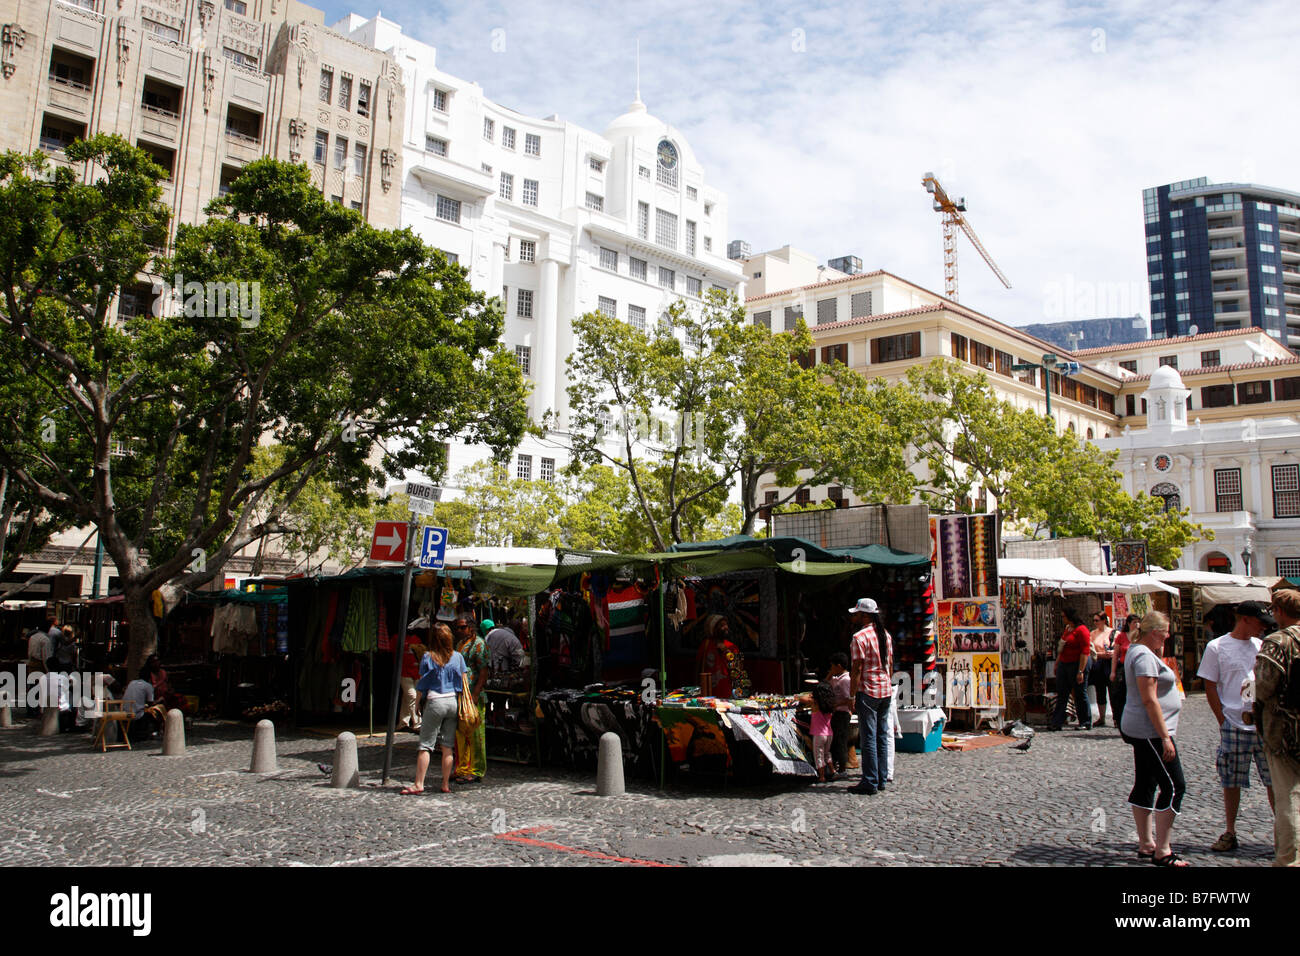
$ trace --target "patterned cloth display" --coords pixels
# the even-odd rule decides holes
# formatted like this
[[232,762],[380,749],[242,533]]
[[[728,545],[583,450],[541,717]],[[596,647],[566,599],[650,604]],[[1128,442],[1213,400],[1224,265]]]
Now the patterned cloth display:
[[1115,557],[1118,575],[1146,574],[1148,566],[1146,543],[1142,541],[1135,542],[1120,542],[1115,545]]

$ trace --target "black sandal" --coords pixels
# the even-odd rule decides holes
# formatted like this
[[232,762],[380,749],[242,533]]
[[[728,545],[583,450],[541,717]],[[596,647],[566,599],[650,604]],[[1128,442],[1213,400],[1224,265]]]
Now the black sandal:
[[1146,852],[1139,850],[1137,852],[1137,856],[1141,859],[1148,861],[1148,862],[1153,861],[1155,851]]
[[1177,853],[1173,852],[1163,857],[1156,857],[1153,855],[1151,861],[1154,865],[1161,867],[1182,868],[1188,868],[1191,864],[1187,861],[1183,860]]

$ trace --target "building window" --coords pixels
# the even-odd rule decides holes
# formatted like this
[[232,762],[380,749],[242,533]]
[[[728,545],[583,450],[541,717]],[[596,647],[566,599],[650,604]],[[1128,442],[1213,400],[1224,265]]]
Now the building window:
[[764,311],[754,313],[753,320],[754,324],[765,328],[771,330],[772,313],[770,309]]
[[534,156],[540,156],[540,134],[528,133],[525,136],[525,155]]
[[1271,382],[1267,380],[1238,383],[1238,404],[1249,404],[1266,403],[1271,401]]
[[336,137],[334,153],[334,167],[341,170],[345,168],[349,149],[349,142],[347,138],[343,137]]
[[486,175],[491,176],[493,172],[493,167],[489,164],[485,163],[481,163],[481,171]]
[[921,338],[920,331],[877,338],[871,340],[871,360],[872,364],[895,361],[919,357],[921,353]]
[[1274,381],[1275,398],[1279,401],[1300,399],[1300,377],[1290,377],[1292,378],[1278,379]]
[[331,69],[322,69],[320,73],[319,98],[321,102],[328,104],[331,102],[333,85],[333,73]]
[[533,290],[519,289],[517,292],[517,301],[516,316],[522,318],[533,318]]
[[342,206],[343,202],[343,197],[340,195],[331,195],[331,199],[330,201],[334,204]]
[[585,199],[585,207],[589,210],[594,211],[603,212],[603,197],[591,192],[586,192]]
[[647,280],[647,261],[633,257],[629,257],[629,275],[633,278],[643,280]]
[[603,296],[598,296],[598,311],[605,316],[611,318],[617,318],[617,304],[615,299]]
[[694,255],[696,251],[696,222],[687,220],[685,224],[686,230],[685,236],[686,244],[686,252],[691,255]]
[[146,32],[167,40],[178,43],[182,40],[180,30],[174,27],[166,25],[144,17],[142,24]]
[[1133,416],[1136,414],[1136,397],[1130,393],[1129,395],[1125,396],[1126,402],[1126,415]]
[[589,168],[593,171],[599,173],[603,173],[605,165],[605,161],[593,156],[589,158]]
[[459,224],[461,212],[461,202],[438,194],[436,202],[436,217],[441,220]]
[[829,298],[817,301],[817,325],[831,323],[837,321],[837,298]]
[[555,474],[555,459],[551,458],[543,457],[540,460],[539,479],[545,482],[553,482]]
[[842,486],[829,486],[827,489],[827,501],[834,503],[835,507],[840,508],[846,507],[848,503],[844,496]]
[[525,205],[534,206],[538,206],[539,196],[538,198],[539,188],[538,181],[529,179],[523,179],[522,200]]
[[703,247],[704,251],[708,252],[712,252],[712,241],[711,237],[705,236],[703,239]]
[[503,126],[502,133],[502,146],[507,149],[514,150],[516,147],[516,132],[514,128],[506,127]]
[[821,364],[829,364],[835,362],[839,362],[844,365],[848,365],[848,346],[846,342],[823,347],[821,351]]
[[518,261],[532,263],[536,261],[536,242],[532,240],[527,240],[521,239],[519,242],[518,257]]
[[1181,495],[1177,486],[1168,482],[1161,482],[1151,488],[1150,497],[1159,498],[1164,502],[1164,512],[1181,511]]
[[366,144],[356,143],[354,149],[354,171],[356,176],[364,176],[366,171],[367,151]]
[[1201,351],[1201,367],[1217,367],[1221,365],[1220,350]]
[[686,280],[687,294],[697,297],[700,297],[702,293],[702,279],[688,276]]
[[866,317],[872,315],[872,293],[869,291],[864,292],[854,293],[851,297],[851,318]]
[[357,116],[369,118],[370,114],[371,84],[365,81],[360,81],[358,88],[356,110]]
[[796,490],[795,500],[796,504],[802,505],[806,505],[810,503],[810,489],[806,487]]
[[969,350],[967,337],[952,332],[951,337],[951,347],[952,357],[964,362],[968,361]]
[[532,481],[532,455],[521,454],[517,456],[516,473],[516,478],[520,480]]
[[655,244],[671,248],[676,248],[677,242],[677,215],[661,209],[656,209]]
[[645,180],[650,180],[650,171],[648,167],[642,166],[638,166],[638,177]]
[[435,88],[432,97],[432,108],[436,111],[443,113],[448,112],[448,92],[444,90]]
[[1300,577],[1300,557],[1284,558],[1280,557],[1276,559],[1276,571],[1278,576],[1290,578],[1295,577]]
[[445,158],[448,154],[448,141],[437,137],[426,135],[426,151]]
[[1123,360],[1119,362],[1120,368],[1136,374],[1137,370],[1137,360]]
[[641,332],[646,330],[646,311],[644,307],[633,305],[629,305],[628,310],[628,323]]
[[1243,510],[1243,504],[1241,482],[1241,472],[1239,468],[1231,469],[1215,469],[1214,475],[1216,512],[1230,512]]
[[339,89],[338,104],[343,110],[351,110],[352,79],[347,76],[341,76],[339,83]]
[[517,364],[522,374],[525,376],[531,375],[531,347],[523,345],[515,345],[515,356]]
[[1167,356],[1161,356],[1158,361],[1158,365],[1162,367],[1170,367],[1176,369],[1178,368],[1177,355],[1169,355]]
[[658,269],[658,286],[671,290],[675,288],[675,271],[661,266]]
[[225,8],[242,16],[247,15],[247,4],[241,0],[224,0],[224,4]]
[[259,58],[240,51],[225,47],[223,47],[223,54],[226,59],[236,65],[255,70],[259,68]]
[[485,117],[483,123],[483,137],[486,142],[494,142],[495,138],[495,124],[493,119]]
[[1300,517],[1300,464],[1285,464],[1272,466],[1273,505],[1275,518],[1289,518]]
[[328,152],[328,142],[329,136],[328,132],[318,130],[315,135],[315,146],[314,161],[318,164],[325,164]]
[[803,318],[803,311],[802,306],[787,306],[784,310],[784,331],[791,331],[795,329],[799,320]]
[[1235,392],[1234,386],[1230,384],[1207,386],[1201,388],[1201,402],[1202,408],[1211,408],[1232,406],[1234,404]]
[[616,272],[618,269],[618,255],[617,251],[601,247],[599,248],[599,264],[601,268]]
[[501,172],[500,176],[499,197],[505,200],[511,200],[513,192],[513,175],[505,172]]

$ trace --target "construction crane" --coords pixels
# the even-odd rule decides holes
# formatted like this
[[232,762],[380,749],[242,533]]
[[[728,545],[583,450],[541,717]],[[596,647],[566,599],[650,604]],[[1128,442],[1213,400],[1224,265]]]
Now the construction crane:
[[956,229],[960,228],[1006,289],[1012,288],[1010,282],[993,260],[977,236],[964,214],[966,209],[964,197],[952,200],[937,179],[933,172],[926,172],[921,183],[933,197],[933,209],[942,213],[944,262],[945,297],[958,302],[958,285],[956,239]]

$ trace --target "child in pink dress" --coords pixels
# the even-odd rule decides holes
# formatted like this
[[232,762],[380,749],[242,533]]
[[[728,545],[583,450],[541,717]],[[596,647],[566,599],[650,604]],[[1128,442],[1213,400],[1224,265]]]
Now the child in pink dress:
[[835,705],[834,692],[829,682],[821,682],[814,687],[812,694],[813,705],[810,730],[813,738],[814,760],[820,782],[826,782],[833,734],[831,723]]

